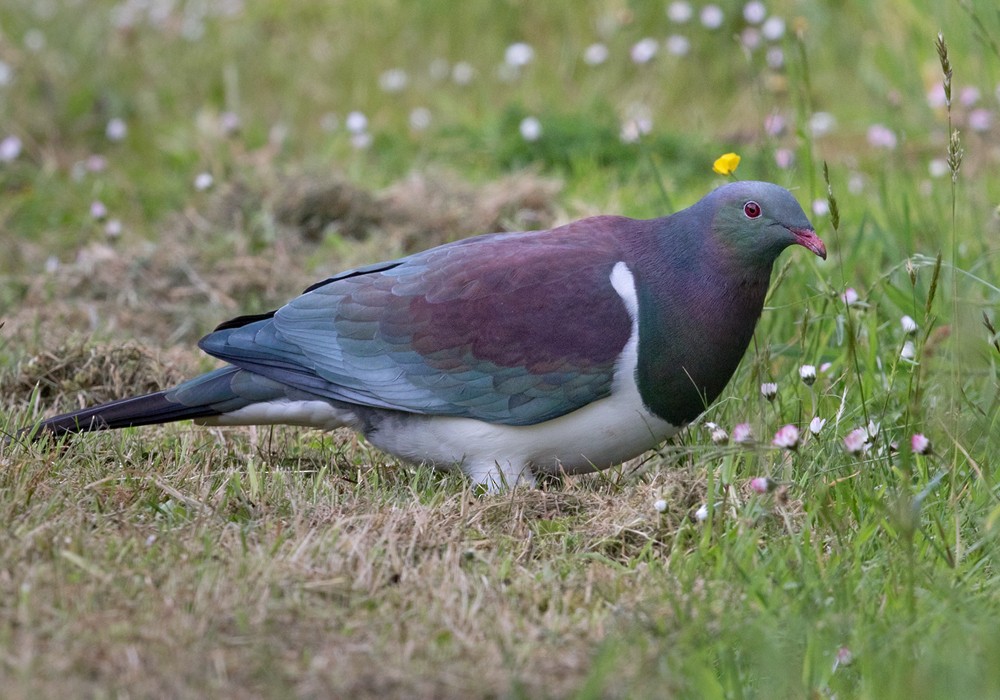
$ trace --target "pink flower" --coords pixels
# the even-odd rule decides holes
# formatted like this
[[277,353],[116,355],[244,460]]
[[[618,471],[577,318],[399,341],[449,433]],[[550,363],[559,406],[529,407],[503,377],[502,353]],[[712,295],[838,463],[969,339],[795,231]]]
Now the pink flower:
[[766,477],[756,477],[751,479],[749,483],[751,489],[757,493],[762,494],[768,493],[770,491],[772,483],[770,479]]
[[867,431],[863,428],[857,428],[846,435],[843,440],[845,450],[850,454],[857,455],[863,452],[868,436]]
[[788,424],[779,429],[774,436],[773,445],[790,450],[795,450],[799,443],[799,432],[797,427],[791,424]]
[[923,455],[931,453],[931,444],[929,439],[922,433],[915,433],[911,438],[911,448],[913,453]]
[[841,296],[841,300],[848,306],[850,306],[858,302],[860,297],[857,292],[854,288],[848,287],[845,291]]
[[752,443],[753,439],[750,423],[741,423],[734,426],[732,433],[732,442],[736,444],[747,444]]

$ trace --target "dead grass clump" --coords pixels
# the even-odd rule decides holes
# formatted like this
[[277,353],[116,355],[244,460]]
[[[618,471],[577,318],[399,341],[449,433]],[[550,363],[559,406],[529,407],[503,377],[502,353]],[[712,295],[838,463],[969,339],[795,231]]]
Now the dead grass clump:
[[346,238],[359,239],[365,238],[371,229],[379,224],[384,210],[373,194],[341,177],[328,176],[323,178],[301,177],[291,178],[277,190],[272,206],[275,220],[280,224],[293,227],[298,230],[303,239],[314,242],[320,241],[328,227],[335,226],[340,235]]
[[0,394],[17,402],[26,401],[37,387],[40,398],[50,400],[66,395],[75,395],[79,406],[108,401],[126,396],[157,391],[180,381],[182,377],[177,370],[162,362],[158,355],[138,344],[130,342],[120,345],[91,345],[82,340],[67,343],[51,350],[44,350],[20,363],[14,372],[0,375]]
[[528,172],[521,172],[479,187],[468,184],[455,177],[441,174],[416,173],[388,188],[379,199],[383,209],[382,224],[391,235],[400,239],[404,250],[408,252],[434,246],[448,241],[483,233],[537,229],[551,226],[556,216],[555,200],[561,188],[561,182]]

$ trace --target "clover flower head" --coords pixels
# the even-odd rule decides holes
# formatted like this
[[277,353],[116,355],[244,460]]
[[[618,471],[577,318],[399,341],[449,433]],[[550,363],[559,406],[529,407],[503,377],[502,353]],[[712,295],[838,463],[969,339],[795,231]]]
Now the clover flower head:
[[772,441],[775,446],[790,450],[794,450],[798,447],[800,437],[798,428],[791,424],[787,424],[777,431]]

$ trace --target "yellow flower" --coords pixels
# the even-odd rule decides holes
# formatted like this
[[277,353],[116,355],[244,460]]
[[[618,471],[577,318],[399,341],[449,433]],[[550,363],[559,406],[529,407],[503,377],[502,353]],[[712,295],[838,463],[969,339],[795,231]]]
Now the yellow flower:
[[730,152],[721,156],[714,161],[713,168],[714,172],[721,175],[732,175],[736,170],[740,162],[741,157],[735,153]]

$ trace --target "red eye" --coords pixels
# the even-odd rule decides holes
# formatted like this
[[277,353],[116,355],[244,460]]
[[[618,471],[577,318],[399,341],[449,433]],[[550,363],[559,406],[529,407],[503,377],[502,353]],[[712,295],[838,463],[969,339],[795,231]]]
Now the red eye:
[[749,201],[744,204],[744,214],[751,219],[756,219],[761,215],[762,211],[760,205],[754,201]]

